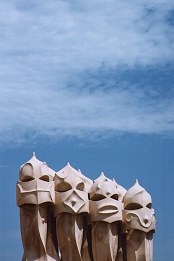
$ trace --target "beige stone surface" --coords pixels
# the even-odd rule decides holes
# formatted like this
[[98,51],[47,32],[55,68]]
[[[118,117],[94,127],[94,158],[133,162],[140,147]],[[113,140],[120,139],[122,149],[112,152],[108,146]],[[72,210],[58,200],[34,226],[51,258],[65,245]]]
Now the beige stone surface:
[[36,157],[34,153],[33,156],[28,162],[21,166],[19,174],[19,180],[17,183],[17,204],[20,208],[20,215],[21,233],[24,252],[22,261],[58,261],[59,259],[56,253],[53,242],[51,236],[51,228],[50,217],[51,213],[48,211],[49,205],[54,203],[54,184],[53,179],[54,175],[54,171],[47,166],[45,162],[40,162]]
[[127,233],[127,261],[153,261],[153,234],[155,230],[155,219],[154,210],[152,207],[152,200],[150,194],[143,188],[139,184],[137,180],[134,185],[128,190],[123,199],[124,203],[123,218],[124,228]]
[[83,247],[83,243],[87,245],[87,241],[84,241],[84,232],[85,230],[84,225],[84,221],[85,215],[89,214],[89,208],[88,193],[90,186],[91,188],[92,181],[84,176],[81,172],[75,169],[68,164],[64,168],[57,172],[54,179],[55,185],[55,210],[56,222],[57,238],[60,251],[61,257],[63,261],[81,261],[83,257],[84,261],[89,259],[88,247]]
[[94,182],[82,174],[80,170],[76,170],[69,163],[63,168],[56,173],[43,162],[37,159],[34,153],[32,158],[20,167],[19,174],[19,179],[16,185],[16,197],[17,205],[20,209],[20,214],[21,234],[24,251],[22,261],[153,261],[153,234],[155,230],[155,216],[151,196],[137,181],[128,191],[114,180],[109,179],[102,173]]
[[85,177],[81,172],[76,170],[68,164],[63,168],[63,169],[57,172],[54,179],[55,187],[55,196],[56,200],[55,205],[55,212],[56,216],[57,214],[65,212],[74,214],[85,213],[89,213],[89,209],[88,194],[89,188],[91,187],[92,181]]
[[118,248],[119,250],[118,242],[119,220],[121,223],[122,217],[122,202],[118,201],[119,193],[115,182],[109,179],[102,173],[94,182],[91,188],[89,193],[90,199],[90,218],[92,225],[92,250],[94,261],[115,261],[117,256]]

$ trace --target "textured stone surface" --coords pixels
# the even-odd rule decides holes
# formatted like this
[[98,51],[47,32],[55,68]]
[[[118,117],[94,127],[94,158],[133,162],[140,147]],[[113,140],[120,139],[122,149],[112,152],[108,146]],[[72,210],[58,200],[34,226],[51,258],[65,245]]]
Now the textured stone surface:
[[22,261],[58,261],[59,259],[54,246],[51,235],[52,234],[51,230],[52,226],[50,221],[51,211],[48,211],[50,203],[53,206],[55,200],[54,185],[53,177],[55,172],[48,167],[45,162],[40,162],[36,157],[34,153],[33,156],[28,162],[21,166],[19,173],[19,180],[17,183],[17,204],[20,208],[20,215],[21,231],[22,241],[24,249],[24,253]]
[[24,251],[22,261],[152,261],[153,257],[153,234],[155,230],[155,217],[150,194],[136,182],[128,191],[115,181],[108,178],[102,173],[94,182],[82,174],[80,170],[74,169],[69,163],[63,168],[57,172],[48,167],[46,163],[38,160],[34,153],[32,158],[20,167],[19,176],[16,187],[16,197],[17,205],[20,209],[21,234]]
[[136,260],[145,261],[152,261],[153,257],[153,252],[152,241],[153,235],[155,228],[155,221],[154,210],[152,207],[152,202],[150,194],[142,187],[139,184],[137,180],[136,182],[127,192],[124,197],[123,202],[124,200],[124,205],[123,218],[124,228],[127,233],[127,259],[133,261],[138,261]]

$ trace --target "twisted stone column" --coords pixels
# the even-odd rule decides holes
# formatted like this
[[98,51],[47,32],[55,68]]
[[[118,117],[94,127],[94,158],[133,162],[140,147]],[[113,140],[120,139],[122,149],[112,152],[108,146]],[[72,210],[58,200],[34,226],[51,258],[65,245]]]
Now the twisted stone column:
[[85,177],[81,172],[76,170],[68,164],[64,168],[56,173],[55,178],[55,195],[56,199],[55,208],[56,226],[58,243],[60,251],[62,261],[86,261],[90,260],[87,243],[84,239],[84,234],[85,230],[84,225],[85,215],[88,215],[89,211],[88,191],[92,183],[92,181]]
[[40,161],[34,155],[28,162],[21,166],[19,174],[19,180],[17,183],[17,204],[20,208],[20,215],[21,233],[24,252],[23,256],[22,261],[58,261],[59,259],[56,253],[54,245],[52,238],[50,222],[49,223],[50,211],[48,213],[49,205],[54,203],[54,185],[53,178],[54,172],[45,163]]
[[155,220],[154,211],[152,207],[152,202],[151,197],[144,188],[139,185],[137,180],[133,187],[128,190],[124,198],[123,222],[125,226],[125,231],[127,235],[127,261],[153,261],[153,234],[155,230]]

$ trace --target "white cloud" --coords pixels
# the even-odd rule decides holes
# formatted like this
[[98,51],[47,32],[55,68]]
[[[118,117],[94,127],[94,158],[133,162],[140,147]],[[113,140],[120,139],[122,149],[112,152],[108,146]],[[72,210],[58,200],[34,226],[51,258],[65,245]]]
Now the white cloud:
[[8,101],[5,101],[6,92],[2,93],[1,104],[5,103],[1,108],[0,114],[2,115],[0,136],[2,142],[4,139],[19,143],[24,141],[22,136],[27,132],[32,131],[36,137],[40,135],[46,135],[58,138],[65,135],[76,136],[94,136],[100,134],[105,134],[109,132],[113,133],[122,132],[149,133],[162,133],[168,131],[174,131],[174,104],[169,100],[161,100],[156,103],[152,98],[147,97],[143,90],[139,90],[135,88],[131,91],[129,89],[121,90],[123,89],[112,90],[108,92],[96,90],[95,92],[91,93],[87,91],[79,92],[75,90],[71,92],[65,89],[55,91],[43,90],[27,90],[18,92],[8,93]]
[[130,86],[125,89],[123,82],[118,83],[119,87],[113,88],[106,92],[107,85],[102,89],[90,92],[89,88],[97,86],[97,79],[92,78],[89,86],[83,86],[83,75],[88,78],[89,72],[95,71],[103,65],[107,68],[131,68],[151,66],[156,66],[173,61],[174,55],[173,27],[171,20],[174,7],[173,1],[125,1],[115,1],[111,0],[102,2],[98,0],[76,1],[31,1],[27,3],[23,1],[18,0],[0,2],[1,15],[0,66],[0,78],[1,82],[0,89],[0,141],[10,141],[23,142],[26,132],[30,131],[36,135],[43,135],[58,136],[66,134],[80,136],[108,131],[115,132],[160,133],[167,131],[173,131],[174,126],[173,119],[174,104],[170,98],[157,101],[147,95],[145,90]]
[[144,65],[157,63],[172,60],[174,56],[173,51],[174,44],[171,40],[173,29],[166,21],[166,15],[174,6],[170,1],[163,2],[153,1],[132,1],[107,1],[103,3],[97,0],[93,1],[82,1],[65,1],[38,1],[37,5],[34,0],[28,5],[23,3],[23,1],[14,1],[13,5],[3,3],[3,14],[1,18],[3,27],[1,30],[2,34],[1,41],[1,49],[4,53],[2,61],[4,65],[8,65],[14,61],[16,66],[20,71],[23,67],[32,74],[36,71],[42,78],[42,73],[51,69],[61,73],[77,71],[88,68],[97,67],[103,62],[110,65],[118,65],[123,64],[133,66],[137,64]]

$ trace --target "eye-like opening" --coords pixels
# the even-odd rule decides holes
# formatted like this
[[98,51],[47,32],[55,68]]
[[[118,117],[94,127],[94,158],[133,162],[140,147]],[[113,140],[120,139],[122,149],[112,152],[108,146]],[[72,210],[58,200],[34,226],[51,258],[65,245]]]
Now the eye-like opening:
[[66,182],[62,182],[58,184],[55,186],[55,191],[60,192],[64,192],[68,191],[72,189],[72,186],[68,183]]
[[104,195],[100,194],[96,194],[92,196],[91,199],[91,200],[96,201],[98,201],[106,198]]
[[118,194],[114,194],[110,197],[113,199],[118,200]]
[[85,183],[81,182],[76,186],[76,190],[77,188],[78,190],[83,191],[84,189],[84,184]]
[[145,206],[150,209],[152,208],[152,203],[149,203]]
[[22,176],[21,179],[22,182],[28,182],[33,180],[35,179],[31,176],[25,175],[26,176]]
[[132,203],[128,204],[125,208],[125,210],[137,210],[143,208],[143,206],[137,203]]
[[44,181],[49,182],[49,176],[47,175],[43,175],[45,176],[41,176],[39,179]]
[[33,167],[30,163],[26,163],[21,169],[19,173],[19,179],[24,182],[27,181],[25,182],[32,180],[33,178]]

